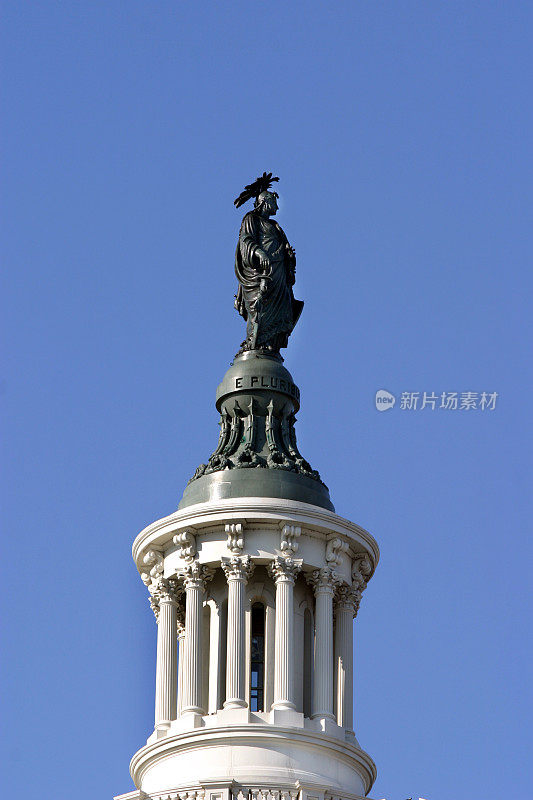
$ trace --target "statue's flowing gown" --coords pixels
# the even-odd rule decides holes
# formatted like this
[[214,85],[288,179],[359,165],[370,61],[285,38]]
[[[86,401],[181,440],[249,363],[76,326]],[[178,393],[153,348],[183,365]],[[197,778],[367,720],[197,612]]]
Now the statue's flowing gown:
[[[257,322],[256,348],[269,347],[276,349],[287,346],[288,337],[292,331],[300,313],[302,304],[294,299],[292,288],[294,277],[295,260],[288,250],[288,241],[281,227],[273,220],[262,217],[253,211],[245,215],[241,226],[235,261],[235,270],[239,283],[239,288],[236,303],[237,310],[247,322],[247,342],[252,341],[253,327]],[[258,250],[262,250],[269,256],[271,267],[265,290],[260,291],[261,281],[264,276],[259,265]]]

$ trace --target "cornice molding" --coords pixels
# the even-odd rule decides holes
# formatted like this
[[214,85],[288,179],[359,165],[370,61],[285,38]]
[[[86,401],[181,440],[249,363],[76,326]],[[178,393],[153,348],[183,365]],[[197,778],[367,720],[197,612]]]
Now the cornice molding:
[[190,529],[193,525],[195,536],[201,535],[201,529],[221,525],[225,531],[225,524],[265,522],[281,527],[288,525],[319,532],[324,535],[345,537],[363,547],[369,555],[374,571],[379,559],[379,549],[377,543],[370,533],[355,523],[323,508],[295,501],[264,498],[239,498],[198,504],[175,512],[168,516],[155,521],[142,530],[135,539],[132,548],[133,557],[141,572],[139,560],[146,550],[164,550],[170,546],[175,535]]

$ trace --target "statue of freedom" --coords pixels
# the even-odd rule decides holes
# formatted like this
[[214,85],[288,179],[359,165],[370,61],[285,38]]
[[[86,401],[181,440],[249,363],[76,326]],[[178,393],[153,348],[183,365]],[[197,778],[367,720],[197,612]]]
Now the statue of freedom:
[[267,172],[247,186],[234,202],[237,209],[254,196],[254,208],[244,216],[240,230],[235,259],[235,272],[240,285],[235,300],[235,308],[247,323],[246,336],[239,353],[254,350],[277,355],[282,347],[287,347],[289,337],[300,316],[304,303],[294,298],[293,291],[296,264],[295,251],[290,245],[284,232],[277,222],[271,218],[278,210],[277,193],[270,190],[272,183],[280,179]]

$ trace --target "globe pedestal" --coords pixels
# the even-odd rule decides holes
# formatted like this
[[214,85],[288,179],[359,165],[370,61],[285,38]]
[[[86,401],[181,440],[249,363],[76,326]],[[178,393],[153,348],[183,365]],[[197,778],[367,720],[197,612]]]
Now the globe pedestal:
[[206,464],[200,465],[184,492],[179,508],[201,502],[233,497],[254,496],[281,498],[292,498],[334,510],[327,488],[318,474],[298,451],[295,430],[296,414],[300,407],[300,390],[279,357],[247,352],[236,358],[217,389],[216,406],[220,414],[220,433],[218,445]]

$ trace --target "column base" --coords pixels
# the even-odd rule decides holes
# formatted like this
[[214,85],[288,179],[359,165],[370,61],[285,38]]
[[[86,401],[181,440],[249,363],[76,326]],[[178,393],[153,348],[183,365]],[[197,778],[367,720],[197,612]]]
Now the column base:
[[203,726],[203,711],[201,708],[200,711],[194,711],[190,710],[182,711],[179,718],[173,723],[172,728],[182,729],[186,730],[192,728],[199,728]]
[[294,709],[288,708],[273,707],[270,712],[269,722],[272,724],[287,727],[293,727],[304,728],[304,713],[298,712]]
[[348,743],[355,745],[355,746],[360,747],[360,746],[355,736],[355,735],[354,731],[350,729],[346,729],[345,732],[345,738]]
[[247,708],[247,704],[245,700],[236,698],[237,699],[230,699],[225,701],[223,705],[223,709],[234,709]]
[[330,712],[322,712],[318,711],[320,712],[315,712],[311,715],[311,719],[316,720],[332,720],[336,725],[336,718],[334,714]]
[[312,716],[312,720],[318,730],[332,736],[339,737],[339,732],[343,732],[343,729],[338,726],[333,715],[325,714],[320,714]]
[[296,711],[296,706],[293,702],[281,700],[280,701],[274,702],[271,707],[272,710],[277,709],[281,710]]
[[250,720],[250,713],[248,707],[236,706],[238,707],[224,705],[224,708],[218,711],[216,716],[217,724],[227,725],[248,723]]
[[172,724],[168,721],[158,723],[155,727],[153,734],[149,737],[148,741],[156,741],[167,736],[170,730],[171,725]]

